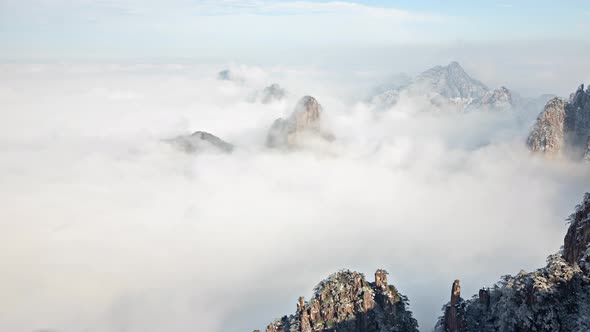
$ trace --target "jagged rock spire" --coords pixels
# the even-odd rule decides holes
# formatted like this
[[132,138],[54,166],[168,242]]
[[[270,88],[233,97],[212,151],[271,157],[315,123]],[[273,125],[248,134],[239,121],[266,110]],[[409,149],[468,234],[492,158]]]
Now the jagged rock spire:
[[464,320],[465,315],[463,305],[463,300],[461,297],[461,293],[460,282],[458,279],[453,282],[451,289],[451,294],[450,301],[445,310],[443,321],[443,326],[444,332],[466,332],[466,324]]

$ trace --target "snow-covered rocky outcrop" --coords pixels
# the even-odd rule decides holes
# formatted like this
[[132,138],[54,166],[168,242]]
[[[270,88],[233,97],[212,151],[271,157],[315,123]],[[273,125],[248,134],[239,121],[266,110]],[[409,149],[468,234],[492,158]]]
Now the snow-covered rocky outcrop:
[[387,271],[379,269],[375,274],[375,282],[367,282],[363,274],[346,270],[335,273],[319,283],[314,289],[314,293],[310,301],[306,302],[303,297],[299,298],[296,313],[276,320],[266,327],[266,332],[386,332],[418,332],[418,327],[417,323],[408,307],[408,299],[400,293],[393,285],[389,285],[387,281]]
[[469,104],[468,110],[499,111],[508,111],[518,104],[518,97],[514,94],[506,87],[502,86],[503,87],[486,92],[481,98],[476,100]]
[[570,155],[577,159],[590,157],[590,87],[585,91],[583,83],[575,93],[571,94],[568,103],[558,98],[551,99],[537,119],[527,139],[527,144],[530,150],[534,152],[541,152],[553,155],[564,154]]
[[483,98],[489,90],[484,84],[468,75],[458,62],[452,62],[446,66],[436,66],[420,74],[404,85],[387,90],[373,97],[370,101],[380,108],[387,108],[396,104],[399,100],[400,94],[404,93],[412,97],[416,96],[428,98],[434,106],[443,107],[452,107],[461,110],[463,110],[474,101]]
[[452,62],[445,66],[436,66],[424,72],[413,78],[408,78],[404,75],[404,80],[399,79],[389,84],[389,88],[385,86],[380,86],[376,93],[368,101],[378,109],[388,109],[396,105],[402,97],[411,98],[423,98],[427,100],[429,105],[428,110],[484,111],[535,110],[539,110],[539,104],[544,105],[554,95],[544,95],[534,98],[524,98],[504,86],[491,90],[483,83],[469,75],[458,62]]
[[456,288],[458,281],[454,283],[450,302],[443,308],[444,312],[435,329],[438,332],[465,332],[469,331],[486,332],[542,332],[565,331],[579,332],[590,331],[590,253],[588,249],[590,244],[590,194],[586,193],[583,199],[569,219],[570,225],[564,240],[563,251],[548,257],[546,266],[531,273],[522,271],[515,276],[504,276],[501,281],[491,288],[483,288],[473,298],[466,300],[460,297],[460,289]]

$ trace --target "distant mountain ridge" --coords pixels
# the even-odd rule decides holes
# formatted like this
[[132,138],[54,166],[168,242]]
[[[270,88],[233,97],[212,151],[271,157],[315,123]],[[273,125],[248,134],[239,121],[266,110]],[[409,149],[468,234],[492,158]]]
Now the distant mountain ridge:
[[402,85],[395,85],[388,89],[380,88],[380,92],[370,99],[370,103],[381,109],[387,109],[396,105],[404,94],[410,97],[423,97],[429,100],[434,109],[449,109],[459,111],[505,111],[518,108],[531,109],[536,106],[535,99],[522,98],[514,92],[503,86],[493,90],[488,88],[485,84],[469,75],[458,62],[454,61],[445,66],[436,66],[427,70],[413,78],[407,78]]

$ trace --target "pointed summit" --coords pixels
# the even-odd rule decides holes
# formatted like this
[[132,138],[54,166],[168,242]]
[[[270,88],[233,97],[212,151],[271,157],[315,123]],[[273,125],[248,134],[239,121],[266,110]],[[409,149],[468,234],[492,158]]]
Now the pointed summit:
[[302,296],[298,299],[296,313],[274,321],[266,328],[266,332],[335,332],[391,332],[395,331],[406,332],[418,332],[418,326],[408,306],[409,304],[407,298],[399,293],[393,285],[388,285],[385,277],[388,273],[384,270],[378,270],[375,274],[375,282],[368,282],[363,274],[348,270],[343,270],[329,276],[314,288],[314,293],[310,301],[306,302]]
[[424,72],[417,77],[414,84],[422,88],[426,88],[431,93],[436,93],[444,97],[452,99],[461,99],[470,102],[475,99],[483,97],[489,89],[481,82],[470,77],[464,70],[458,62],[455,61],[446,66],[436,66]]
[[310,136],[314,136],[323,138],[329,140],[333,139],[332,135],[323,131],[321,127],[321,123],[322,107],[314,97],[310,96],[305,96],[300,99],[290,117],[286,119],[280,118],[276,120],[271,127],[267,139],[267,146],[273,148],[294,148],[302,145],[304,138]]

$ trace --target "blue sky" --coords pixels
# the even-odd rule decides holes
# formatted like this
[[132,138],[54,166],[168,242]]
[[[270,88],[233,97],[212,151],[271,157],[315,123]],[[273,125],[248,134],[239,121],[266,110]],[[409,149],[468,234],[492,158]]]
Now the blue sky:
[[262,53],[270,49],[327,46],[365,47],[502,41],[575,40],[587,41],[590,28],[590,8],[585,1],[480,1],[392,1],[374,0],[340,1],[241,0],[0,0],[0,43],[2,58],[53,57],[77,57],[190,56],[214,56],[230,52]]

